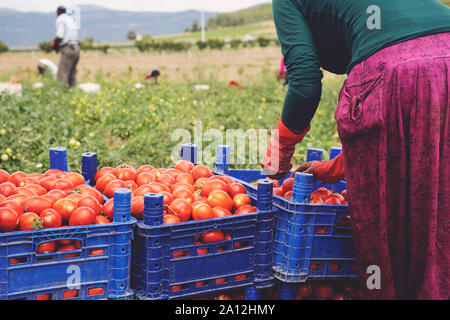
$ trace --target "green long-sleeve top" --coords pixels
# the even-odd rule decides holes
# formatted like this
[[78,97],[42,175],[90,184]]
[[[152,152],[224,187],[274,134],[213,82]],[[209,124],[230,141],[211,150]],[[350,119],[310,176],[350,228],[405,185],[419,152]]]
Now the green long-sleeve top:
[[348,74],[354,66],[378,51],[391,45],[422,36],[446,32],[450,32],[450,9],[436,0],[273,0],[273,12],[278,37],[280,41],[289,80],[289,88],[286,96],[282,113],[282,122],[293,131],[305,129],[310,123],[319,104],[322,88],[321,80],[323,76],[321,68],[336,74]]

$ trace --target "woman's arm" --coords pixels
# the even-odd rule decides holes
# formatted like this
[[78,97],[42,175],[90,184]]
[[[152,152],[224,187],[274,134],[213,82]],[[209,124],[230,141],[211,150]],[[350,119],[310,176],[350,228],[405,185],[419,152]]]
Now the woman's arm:
[[280,41],[289,80],[289,89],[286,96],[284,104],[281,118],[284,124],[294,132],[303,131],[310,123],[317,109],[321,97],[322,87],[321,81],[323,74],[320,68],[320,61],[314,43],[313,37],[305,20],[298,4],[295,0],[273,0],[273,13],[278,37]]

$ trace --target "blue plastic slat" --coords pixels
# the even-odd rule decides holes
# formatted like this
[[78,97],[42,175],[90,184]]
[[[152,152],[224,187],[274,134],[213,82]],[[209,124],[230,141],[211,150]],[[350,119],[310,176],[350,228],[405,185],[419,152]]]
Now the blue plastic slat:
[[90,185],[93,186],[95,185],[95,175],[97,171],[97,154],[95,153],[90,152],[88,153],[83,153],[82,156],[82,174],[85,179],[85,183]]

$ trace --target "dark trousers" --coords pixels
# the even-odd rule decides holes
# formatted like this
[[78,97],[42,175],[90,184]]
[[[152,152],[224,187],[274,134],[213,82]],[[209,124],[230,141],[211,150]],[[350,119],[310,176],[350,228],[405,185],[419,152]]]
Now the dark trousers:
[[57,80],[63,82],[66,87],[74,87],[76,84],[76,68],[79,60],[80,54],[80,49],[79,45],[65,45],[61,50],[61,58],[59,64],[57,75]]

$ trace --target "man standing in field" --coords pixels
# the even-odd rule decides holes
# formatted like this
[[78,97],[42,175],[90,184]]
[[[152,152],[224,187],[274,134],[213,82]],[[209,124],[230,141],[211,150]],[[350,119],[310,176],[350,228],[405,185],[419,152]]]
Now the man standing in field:
[[80,55],[80,48],[78,40],[78,28],[77,24],[72,17],[66,14],[66,8],[62,6],[58,6],[56,13],[57,17],[55,25],[56,29],[56,36],[52,43],[52,48],[57,52],[61,51],[61,58],[59,64],[57,75],[57,80],[63,82],[66,87],[74,87],[76,84],[76,69]]

